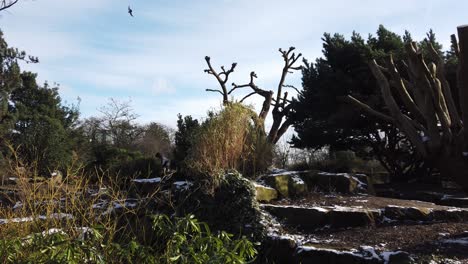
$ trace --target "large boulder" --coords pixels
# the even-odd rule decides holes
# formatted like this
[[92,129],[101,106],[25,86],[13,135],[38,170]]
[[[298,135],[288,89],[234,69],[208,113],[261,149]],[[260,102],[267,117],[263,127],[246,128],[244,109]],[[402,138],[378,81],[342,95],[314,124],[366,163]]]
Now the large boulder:
[[358,179],[347,173],[332,173],[313,171],[309,171],[309,172],[302,174],[302,178],[305,182],[310,190],[314,190],[318,189],[329,192],[350,193],[356,193],[360,185],[360,181]]
[[286,171],[285,172],[281,172],[273,174],[268,175],[263,178],[264,182],[278,191],[281,196],[284,197],[299,196],[305,194],[307,191],[307,187],[306,183],[302,180],[301,175],[304,172]]
[[266,184],[272,187],[277,190],[282,197],[289,197],[289,182],[290,174],[286,173],[283,174],[281,173],[279,174],[275,174],[269,175],[264,178]]
[[257,201],[269,202],[278,198],[278,192],[273,188],[258,184],[254,183],[254,185],[256,192],[256,197]]

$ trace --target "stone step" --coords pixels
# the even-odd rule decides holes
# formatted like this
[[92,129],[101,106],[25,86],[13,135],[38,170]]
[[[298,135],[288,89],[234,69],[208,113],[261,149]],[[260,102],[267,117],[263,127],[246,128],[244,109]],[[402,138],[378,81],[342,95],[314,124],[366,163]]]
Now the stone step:
[[410,255],[410,254],[404,251],[394,251],[376,250],[375,248],[368,246],[361,246],[357,249],[344,249],[328,248],[327,245],[298,245],[295,240],[287,236],[281,237],[271,237],[268,241],[269,249],[268,256],[270,263],[318,263],[339,264],[343,263],[350,264],[398,264],[413,263],[414,261]]
[[287,226],[299,229],[305,231],[313,231],[324,228],[336,229],[341,228],[392,224],[393,225],[404,223],[413,222],[417,223],[421,222],[449,222],[468,221],[468,209],[458,208],[426,208],[393,206],[389,206],[379,209],[369,209],[354,207],[333,206],[313,207],[287,206],[281,205],[262,204],[261,208],[267,211],[277,218]]

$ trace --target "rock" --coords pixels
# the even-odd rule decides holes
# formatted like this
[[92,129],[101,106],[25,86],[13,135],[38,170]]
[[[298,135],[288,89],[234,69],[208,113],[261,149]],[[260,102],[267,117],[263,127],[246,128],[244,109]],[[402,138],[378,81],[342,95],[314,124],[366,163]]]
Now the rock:
[[389,205],[382,210],[383,216],[389,219],[399,221],[428,221],[432,219],[431,209],[427,208],[417,207],[404,207]]
[[268,263],[294,263],[294,255],[297,245],[296,241],[292,238],[285,236],[279,237],[268,237],[264,243],[265,247],[264,254],[267,259]]
[[354,179],[358,181],[358,191],[362,193],[366,193],[375,195],[375,191],[373,187],[372,179],[365,174],[361,174],[358,173],[350,175],[354,178]]
[[351,151],[336,151],[332,153],[332,157],[333,155],[335,159],[339,160],[348,161],[352,161],[356,159],[356,155],[355,152]]
[[393,264],[408,264],[413,263],[414,260],[410,257],[409,253],[402,251],[398,251],[394,252],[383,252],[381,255],[384,261],[384,263]]
[[309,190],[314,190],[318,188],[324,191],[332,192],[347,193],[353,193],[357,192],[359,184],[358,180],[353,177],[347,173],[330,173],[324,172],[310,171],[302,175],[302,179],[304,180],[307,185]]
[[286,206],[266,205],[262,205],[262,208],[284,221],[287,225],[301,229],[307,231],[312,231],[325,226],[328,224],[328,216],[329,210],[322,208],[318,207],[310,208],[303,208],[295,206]]
[[143,195],[151,194],[161,189],[161,183],[162,179],[158,177],[157,178],[137,179],[133,179],[132,182],[134,184],[135,190],[138,194]]
[[468,208],[468,197],[458,197],[447,195],[445,195],[440,199],[439,203],[443,205],[458,207],[461,207]]
[[432,211],[431,215],[433,220],[438,221],[449,221],[451,222],[468,221],[468,209],[462,208],[451,208],[449,209],[436,209]]
[[289,197],[289,181],[290,175],[287,173],[283,174],[282,173],[278,174],[275,174],[269,175],[264,178],[267,185],[271,186],[272,187],[277,190],[282,197]]
[[381,263],[380,258],[368,257],[365,256],[356,252],[346,251],[341,251],[333,249],[320,248],[309,246],[302,246],[297,249],[294,263],[316,263],[339,264],[343,263],[350,264],[368,264]]
[[291,175],[291,177],[289,179],[289,190],[290,196],[297,196],[304,195],[306,192],[307,194],[307,186],[303,180],[298,176],[300,175]]
[[254,186],[256,190],[256,197],[257,201],[260,201],[269,202],[278,198],[278,192],[274,189],[270,187],[269,187],[254,183]]
[[10,185],[16,185],[18,183],[19,179],[20,178],[14,177],[8,177],[7,179],[6,177],[6,181],[4,178],[3,183],[3,184]]
[[329,216],[329,222],[332,228],[358,227],[359,226],[368,226],[375,225],[376,220],[379,216],[381,210],[371,210],[358,208],[346,207],[336,207],[330,211]]

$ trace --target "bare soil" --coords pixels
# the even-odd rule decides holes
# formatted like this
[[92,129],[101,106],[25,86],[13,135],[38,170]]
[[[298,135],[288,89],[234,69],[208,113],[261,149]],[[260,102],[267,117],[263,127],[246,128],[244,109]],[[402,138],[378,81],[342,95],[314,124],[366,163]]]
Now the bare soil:
[[433,223],[431,224],[405,225],[378,227],[380,228],[372,227],[355,228],[344,230],[324,230],[316,232],[312,235],[306,235],[305,243],[317,247],[322,247],[343,250],[348,250],[358,248],[363,245],[370,246],[382,251],[395,251],[402,250],[421,257],[434,255],[443,258],[447,258],[468,261],[468,245],[464,245],[441,243],[446,239],[454,239],[462,237],[468,237],[468,223]]

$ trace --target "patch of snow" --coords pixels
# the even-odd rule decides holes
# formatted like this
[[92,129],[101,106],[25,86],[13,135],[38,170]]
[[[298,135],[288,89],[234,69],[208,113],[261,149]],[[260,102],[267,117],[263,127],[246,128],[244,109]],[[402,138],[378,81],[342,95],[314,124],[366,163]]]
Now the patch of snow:
[[23,205],[23,203],[19,201],[17,202],[16,202],[12,209],[15,210],[22,207]]
[[[374,259],[376,257],[377,261],[378,260],[382,259],[376,254],[375,253],[374,249],[372,249],[375,256],[372,253],[370,257],[365,255],[361,252],[357,251],[354,249],[341,251],[333,249],[319,248],[311,246],[300,246],[301,247],[298,247],[296,253],[300,253],[304,251],[314,251],[331,252],[340,255],[351,255],[362,258],[368,260]],[[365,253],[371,253],[368,248],[366,251],[365,249]]]
[[459,208],[455,207],[447,209],[447,212],[458,212],[467,211],[468,209]]
[[382,223],[392,223],[397,222],[397,220],[391,219],[385,216],[383,216]]
[[369,201],[367,200],[355,200],[355,202],[363,203],[367,203]]
[[450,233],[440,233],[437,235],[444,237],[450,235]]
[[291,179],[295,184],[304,185],[305,183],[299,176],[295,175],[294,174],[291,178]]
[[43,235],[41,236],[56,234],[54,233],[66,234],[62,229],[56,228],[51,228],[51,229],[43,231],[41,234]]
[[427,142],[431,139],[427,136],[423,136],[422,139],[423,142]]
[[270,190],[275,190],[275,189],[268,186],[262,185],[263,184],[259,184],[255,182],[253,183],[254,187],[258,187]]
[[191,186],[193,186],[193,183],[188,181],[177,181],[173,183],[173,184],[177,190],[185,190],[185,191],[189,189],[190,189]]
[[312,207],[309,209],[313,209],[316,210],[320,212],[326,213],[330,211],[329,210],[325,208],[319,207]]
[[[61,219],[65,218],[68,219],[72,219],[74,218],[73,215],[66,213],[55,213],[51,214],[48,218]],[[46,217],[44,216],[39,216],[42,217]]]
[[0,224],[16,223],[31,222],[37,220],[44,220],[53,218],[56,219],[63,219],[61,218],[73,219],[73,217],[71,214],[59,213],[54,213],[48,216],[40,215],[39,216],[34,218],[35,217],[29,216],[31,217],[23,217],[7,219],[0,219]]
[[8,180],[16,182],[18,179],[17,177],[9,177]]
[[336,205],[332,207],[333,209],[333,211],[344,212],[362,212],[367,211],[371,212],[373,210],[364,210],[362,206],[355,206],[345,207],[337,205]]
[[367,252],[370,256],[371,258],[380,259],[379,255],[378,255],[373,247],[369,246],[366,246],[364,245],[359,248],[361,248],[363,252]]
[[449,244],[453,244],[464,245],[468,246],[468,237],[463,237],[465,238],[451,239],[446,239],[441,241],[442,243]]
[[159,177],[155,177],[157,178],[140,179],[135,179],[131,180],[134,182],[141,183],[157,183],[161,182],[161,178]]

